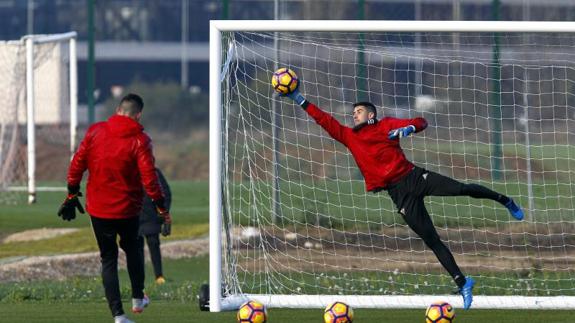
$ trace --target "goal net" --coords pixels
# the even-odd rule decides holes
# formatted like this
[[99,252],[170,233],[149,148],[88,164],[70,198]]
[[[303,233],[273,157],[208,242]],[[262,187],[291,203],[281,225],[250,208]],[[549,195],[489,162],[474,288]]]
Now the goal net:
[[[463,22],[328,22],[337,32],[316,22],[275,21],[212,25],[212,43],[211,90],[211,147],[211,251],[210,310],[232,309],[247,298],[255,298],[271,306],[322,307],[337,299],[358,307],[423,307],[440,298],[462,308],[461,296],[451,294],[457,287],[430,249],[408,228],[386,192],[366,193],[363,179],[349,151],[329,136],[306,112],[290,100],[278,98],[270,85],[271,74],[279,67],[289,67],[299,75],[301,94],[345,125],[352,126],[352,103],[371,100],[378,108],[378,115],[403,118],[426,117],[429,128],[400,142],[408,159],[418,166],[469,183],[479,183],[514,198],[526,213],[525,221],[515,221],[499,203],[465,197],[428,197],[425,202],[440,237],[452,252],[463,272],[477,280],[473,308],[575,308],[575,119],[575,24],[555,24],[561,33],[542,33],[545,23],[475,24],[471,31]],[[320,26],[325,31],[285,31],[295,26]]]
[[33,35],[24,37],[18,41],[0,41],[0,203],[17,203],[25,200],[24,192],[28,192],[28,202],[34,202],[36,190],[63,189],[62,181],[66,175],[66,168],[69,163],[74,145],[73,139],[76,129],[76,80],[75,33],[53,35]]

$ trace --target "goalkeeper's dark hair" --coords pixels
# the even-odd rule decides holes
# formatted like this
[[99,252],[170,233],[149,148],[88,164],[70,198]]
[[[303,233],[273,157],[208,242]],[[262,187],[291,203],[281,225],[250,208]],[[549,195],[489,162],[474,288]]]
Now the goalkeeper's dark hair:
[[353,104],[353,106],[354,110],[357,106],[364,106],[367,110],[368,112],[372,112],[374,115],[374,120],[377,116],[377,113],[375,105],[370,102],[366,101],[361,101],[363,102],[357,102]]
[[125,96],[121,100],[119,105],[119,109],[130,116],[134,116],[141,112],[143,110],[144,106],[143,99],[138,95],[136,94],[130,93]]

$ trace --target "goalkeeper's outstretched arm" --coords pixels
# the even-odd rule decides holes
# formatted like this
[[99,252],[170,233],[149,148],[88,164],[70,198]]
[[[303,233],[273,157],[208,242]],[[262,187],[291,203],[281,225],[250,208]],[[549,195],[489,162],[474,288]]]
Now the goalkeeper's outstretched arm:
[[305,97],[297,89],[292,92],[288,94],[281,96],[285,96],[293,100],[297,104],[303,108],[317,123],[329,133],[331,137],[345,145],[347,140],[346,139],[346,133],[352,129],[344,126],[329,114],[323,111],[318,107],[305,99]]

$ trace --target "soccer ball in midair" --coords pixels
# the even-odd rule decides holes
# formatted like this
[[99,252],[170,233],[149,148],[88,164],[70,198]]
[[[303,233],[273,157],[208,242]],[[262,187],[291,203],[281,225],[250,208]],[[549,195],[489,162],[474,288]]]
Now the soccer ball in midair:
[[352,323],[354,314],[353,313],[353,309],[348,305],[342,302],[337,301],[325,307],[324,314],[324,323]]
[[432,304],[427,308],[426,313],[426,323],[451,323],[455,321],[455,312],[453,308],[449,303],[440,301],[441,302],[436,302]]
[[298,84],[298,80],[297,76],[294,71],[284,67],[279,69],[273,73],[271,83],[275,91],[281,94],[288,94],[292,92],[297,88]]
[[265,323],[267,320],[267,311],[264,305],[257,301],[251,300],[241,305],[237,313],[237,321],[240,323]]

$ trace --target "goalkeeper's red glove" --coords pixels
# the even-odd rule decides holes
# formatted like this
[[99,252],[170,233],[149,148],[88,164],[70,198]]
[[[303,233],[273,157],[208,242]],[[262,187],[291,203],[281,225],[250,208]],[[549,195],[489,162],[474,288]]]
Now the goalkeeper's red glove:
[[82,214],[86,213],[84,209],[78,198],[83,195],[79,190],[79,186],[68,186],[68,194],[66,198],[59,208],[58,212],[58,216],[62,217],[63,220],[70,221],[76,218],[76,208]]

